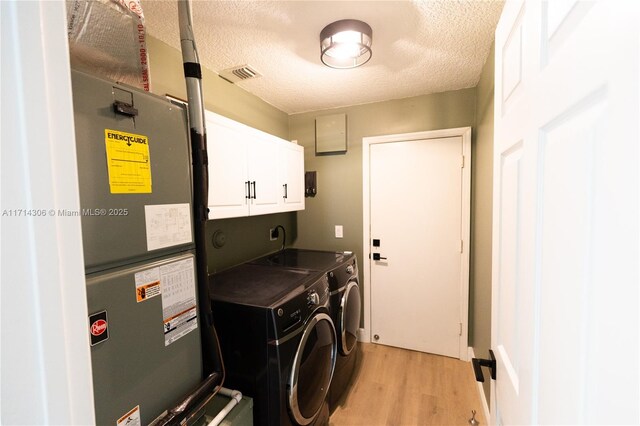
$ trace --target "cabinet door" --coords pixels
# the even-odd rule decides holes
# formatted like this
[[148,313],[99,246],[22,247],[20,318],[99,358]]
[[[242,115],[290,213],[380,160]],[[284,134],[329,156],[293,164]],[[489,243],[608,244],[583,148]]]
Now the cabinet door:
[[280,211],[279,201],[281,196],[280,185],[278,177],[279,160],[277,146],[271,138],[256,133],[249,136],[247,147],[247,154],[249,177],[251,184],[251,201],[249,215],[255,215],[275,213]]
[[287,141],[280,141],[279,145],[279,149],[281,163],[280,172],[280,178],[282,198],[282,210],[286,211],[303,210],[305,206],[304,189],[304,147]]
[[249,212],[247,157],[247,137],[237,129],[230,126],[213,114],[207,113],[207,143],[209,163],[209,219],[214,219],[247,216]]

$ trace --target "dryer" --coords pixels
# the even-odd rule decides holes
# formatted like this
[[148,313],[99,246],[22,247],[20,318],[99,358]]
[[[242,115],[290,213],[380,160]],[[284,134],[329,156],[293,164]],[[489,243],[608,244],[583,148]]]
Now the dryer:
[[335,371],[328,398],[330,412],[334,411],[340,401],[347,393],[353,379],[358,357],[357,334],[360,327],[361,304],[361,296],[359,286],[357,260],[354,254],[349,254],[344,261],[328,272],[328,276],[331,296],[332,317],[335,325],[338,338],[338,354]]
[[313,270],[275,268],[253,264],[244,264],[210,276],[210,281],[214,318],[226,369],[225,387],[239,390],[254,399],[254,425],[278,426],[323,424],[329,420],[326,399],[336,362],[337,344],[335,329],[329,310],[329,287],[327,275]]
[[312,269],[326,274],[329,283],[331,316],[336,329],[338,353],[335,370],[328,397],[330,411],[333,412],[348,390],[355,372],[358,354],[357,347],[357,333],[360,325],[361,299],[359,286],[357,260],[355,254],[348,252],[338,252],[298,249],[286,249],[254,260],[252,264],[295,269]]

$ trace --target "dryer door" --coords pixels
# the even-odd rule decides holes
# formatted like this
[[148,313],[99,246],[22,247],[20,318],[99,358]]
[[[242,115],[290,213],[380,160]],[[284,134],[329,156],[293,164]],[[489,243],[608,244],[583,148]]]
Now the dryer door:
[[348,355],[353,349],[357,342],[357,334],[360,324],[361,298],[358,283],[355,281],[350,281],[343,294],[341,301],[339,314],[340,350],[341,355]]
[[295,421],[300,425],[307,425],[314,420],[322,408],[332,377],[335,365],[337,350],[336,332],[330,316],[325,313],[316,313],[307,323],[295,355],[289,386],[289,407]]

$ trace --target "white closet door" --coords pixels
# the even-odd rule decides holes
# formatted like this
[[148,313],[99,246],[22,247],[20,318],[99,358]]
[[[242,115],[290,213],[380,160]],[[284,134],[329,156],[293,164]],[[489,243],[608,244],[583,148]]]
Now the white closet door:
[[639,393],[639,288],[638,259],[639,229],[638,28],[640,3],[635,1],[507,1],[496,34],[492,344],[497,360],[497,379],[492,388],[492,424],[636,424],[640,422]]

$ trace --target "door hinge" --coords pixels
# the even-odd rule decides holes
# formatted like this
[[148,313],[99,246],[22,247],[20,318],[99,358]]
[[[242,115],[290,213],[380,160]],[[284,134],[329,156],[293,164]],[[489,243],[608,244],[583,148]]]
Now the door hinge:
[[462,336],[462,332],[463,328],[462,327],[462,323],[459,323],[459,336]]
[[464,168],[465,164],[465,159],[464,154],[461,159],[461,168]]
[[463,240],[460,240],[460,253],[463,253],[463,248],[464,250],[463,244]]

